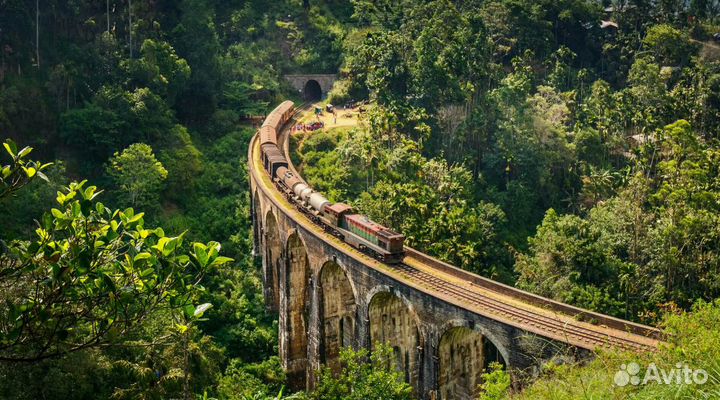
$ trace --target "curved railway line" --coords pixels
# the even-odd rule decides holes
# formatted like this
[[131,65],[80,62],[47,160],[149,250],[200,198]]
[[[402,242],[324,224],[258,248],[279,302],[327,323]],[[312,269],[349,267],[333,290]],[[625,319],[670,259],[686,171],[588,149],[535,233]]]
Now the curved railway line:
[[[662,342],[662,333],[655,328],[626,321],[561,303],[514,288],[457,268],[406,246],[406,256],[402,263],[395,265],[381,263],[325,232],[305,215],[297,211],[277,189],[264,169],[260,160],[260,144],[256,133],[251,142],[248,158],[250,171],[260,190],[287,216],[315,236],[343,253],[356,259],[369,268],[375,269],[398,282],[416,289],[443,301],[533,334],[582,348],[592,350],[603,347],[615,347],[635,351],[654,351]],[[278,130],[278,142],[288,161],[288,168],[297,174],[288,153],[289,129],[298,113],[308,105],[299,106],[289,122]]]

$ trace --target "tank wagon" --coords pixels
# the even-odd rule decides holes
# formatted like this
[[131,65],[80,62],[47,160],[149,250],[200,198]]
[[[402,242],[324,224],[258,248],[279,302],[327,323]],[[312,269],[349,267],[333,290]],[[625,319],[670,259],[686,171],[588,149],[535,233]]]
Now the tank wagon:
[[300,177],[289,170],[287,159],[278,146],[277,136],[282,127],[293,116],[294,104],[290,101],[285,101],[273,110],[266,118],[259,131],[261,151],[261,158],[264,168],[277,188],[296,209],[325,231],[364,253],[384,263],[393,264],[401,262],[404,257],[404,236],[370,220],[367,216],[355,213],[352,207],[343,203],[332,203],[321,194],[313,189]]

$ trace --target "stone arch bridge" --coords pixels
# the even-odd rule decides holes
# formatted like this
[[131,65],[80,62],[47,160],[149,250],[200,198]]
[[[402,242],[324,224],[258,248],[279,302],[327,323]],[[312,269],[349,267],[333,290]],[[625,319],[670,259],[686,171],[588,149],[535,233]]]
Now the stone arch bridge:
[[659,332],[655,329],[583,310],[524,292],[458,269],[409,248],[403,264],[391,266],[377,262],[327,234],[294,208],[274,186],[259,159],[259,144],[256,136],[249,147],[249,162],[255,254],[262,256],[264,293],[268,307],[279,314],[280,358],[295,388],[312,388],[321,364],[339,371],[339,352],[342,347],[372,348],[375,342],[386,342],[392,347],[398,367],[420,399],[475,399],[482,374],[492,360],[504,364],[516,378],[522,374],[533,374],[543,362],[553,357],[588,357],[595,348],[613,346],[640,351],[654,350],[659,342]]

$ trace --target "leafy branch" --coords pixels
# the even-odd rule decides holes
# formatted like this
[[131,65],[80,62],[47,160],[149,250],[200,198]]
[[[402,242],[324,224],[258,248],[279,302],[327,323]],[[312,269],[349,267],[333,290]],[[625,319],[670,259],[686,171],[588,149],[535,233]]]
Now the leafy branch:
[[23,187],[28,184],[37,177],[47,181],[49,180],[42,171],[49,167],[53,163],[45,163],[45,164],[27,159],[27,157],[34,148],[27,146],[19,150],[14,142],[7,138],[3,143],[4,148],[11,160],[10,164],[2,165],[0,176],[0,199],[12,194]]
[[88,348],[120,343],[150,316],[163,310],[177,316],[186,313],[198,318],[210,305],[195,307],[191,304],[202,292],[201,279],[210,270],[228,263],[233,260],[219,255],[220,243],[194,243],[189,254],[183,251],[184,234],[173,237],[167,236],[161,228],[149,229],[144,227],[143,213],[136,213],[130,208],[123,211],[110,209],[95,200],[101,192],[83,182],[71,184],[64,192],[58,192],[57,201],[59,206],[44,214],[32,241],[11,243],[0,254],[0,303],[5,303],[0,312],[0,362],[36,361]]

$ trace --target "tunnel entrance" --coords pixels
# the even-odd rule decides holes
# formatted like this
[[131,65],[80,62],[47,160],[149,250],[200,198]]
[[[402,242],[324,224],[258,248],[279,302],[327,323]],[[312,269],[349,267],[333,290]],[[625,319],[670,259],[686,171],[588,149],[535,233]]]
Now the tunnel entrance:
[[317,101],[322,99],[322,90],[320,84],[316,80],[313,79],[306,81],[303,91],[305,101]]

